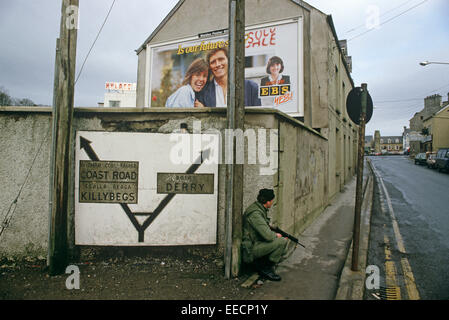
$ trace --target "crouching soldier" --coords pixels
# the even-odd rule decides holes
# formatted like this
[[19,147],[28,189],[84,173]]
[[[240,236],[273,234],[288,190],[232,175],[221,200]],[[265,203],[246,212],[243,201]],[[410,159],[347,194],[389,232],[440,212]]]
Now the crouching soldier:
[[270,229],[269,220],[267,213],[269,208],[273,205],[275,195],[273,189],[261,189],[258,194],[257,201],[250,205],[245,211],[243,217],[242,257],[244,262],[249,264],[252,263],[258,271],[261,277],[274,281],[280,281],[281,277],[275,273],[275,267],[284,257],[286,253],[287,239],[282,237],[279,233],[276,233]]

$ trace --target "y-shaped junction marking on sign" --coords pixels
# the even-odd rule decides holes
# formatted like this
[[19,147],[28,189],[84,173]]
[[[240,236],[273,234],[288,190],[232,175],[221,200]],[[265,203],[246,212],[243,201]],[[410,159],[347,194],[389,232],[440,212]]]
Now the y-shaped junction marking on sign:
[[[177,194],[171,193],[165,196],[153,212],[139,212],[133,213],[129,207],[126,203],[120,203],[120,205],[128,217],[138,233],[138,242],[144,242],[144,232],[151,224],[174,197]],[[209,158],[210,154],[210,149],[207,149],[203,151],[202,150],[200,155],[192,165],[187,169],[186,174],[192,174],[196,172],[203,162],[205,160]],[[92,142],[80,136],[80,149],[84,149],[89,158],[93,161],[101,161],[90,145]],[[148,215],[149,217],[144,221],[141,226],[135,217],[137,215]]]

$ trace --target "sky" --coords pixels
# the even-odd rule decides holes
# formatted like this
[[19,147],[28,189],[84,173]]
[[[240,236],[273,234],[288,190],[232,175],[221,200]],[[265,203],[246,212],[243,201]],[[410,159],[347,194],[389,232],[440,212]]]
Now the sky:
[[[348,40],[348,52],[352,59],[352,77],[356,86],[366,83],[374,104],[373,115],[366,128],[366,135],[373,135],[375,130],[380,130],[381,136],[402,135],[404,125],[408,127],[410,118],[424,107],[424,97],[439,93],[447,102],[449,89],[449,64],[431,64],[424,67],[418,64],[422,61],[449,62],[449,0],[309,0],[308,3],[323,12],[332,15],[338,38]],[[13,98],[29,98],[38,104],[51,105],[52,100],[56,39],[59,35],[61,0],[0,0],[0,84]],[[104,99],[106,81],[127,82],[137,82],[137,56],[135,51],[147,38],[176,4],[178,0],[116,0],[109,16],[83,68],[75,87],[75,106],[94,107]],[[83,62],[114,0],[80,0],[76,72],[77,78]]]

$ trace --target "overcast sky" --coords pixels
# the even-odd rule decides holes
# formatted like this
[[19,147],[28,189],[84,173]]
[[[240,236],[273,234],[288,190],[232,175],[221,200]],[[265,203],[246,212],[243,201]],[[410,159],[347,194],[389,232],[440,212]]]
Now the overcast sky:
[[[443,96],[443,101],[448,101],[449,83],[449,65],[436,65],[420,66],[419,62],[423,60],[449,62],[449,0],[311,0],[307,2],[323,12],[332,15],[339,39],[348,39],[348,50],[353,62],[352,76],[357,87],[366,82],[374,103],[373,116],[366,129],[366,135],[373,134],[376,129],[380,130],[382,135],[402,135],[403,126],[409,126],[409,119],[423,108],[423,100],[426,96],[437,93]],[[14,98],[30,98],[37,104],[52,105],[55,45],[59,33],[61,0],[0,0],[0,86],[6,89]],[[75,106],[94,106],[103,101],[105,81],[136,82],[137,58],[135,51],[153,31],[178,1],[174,0],[116,0],[110,15],[88,59],[75,88]],[[77,76],[84,59],[98,32],[113,0],[80,0],[80,18],[77,47]],[[373,29],[377,20],[380,25]]]

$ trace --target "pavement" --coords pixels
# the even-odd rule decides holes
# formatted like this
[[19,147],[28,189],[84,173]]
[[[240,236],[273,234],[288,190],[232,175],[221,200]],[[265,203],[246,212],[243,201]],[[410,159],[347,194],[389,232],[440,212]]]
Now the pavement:
[[361,212],[361,216],[358,271],[351,271],[352,257],[352,246],[353,228],[356,187],[356,177],[346,184],[343,190],[333,198],[330,204],[321,214],[299,237],[299,241],[305,245],[306,249],[298,246],[291,256],[277,267],[276,271],[282,278],[281,282],[264,281],[263,285],[256,289],[251,299],[257,300],[363,300],[365,276],[369,236],[373,189],[373,180],[369,160],[366,160],[364,168],[364,181],[363,185],[364,195]]

